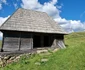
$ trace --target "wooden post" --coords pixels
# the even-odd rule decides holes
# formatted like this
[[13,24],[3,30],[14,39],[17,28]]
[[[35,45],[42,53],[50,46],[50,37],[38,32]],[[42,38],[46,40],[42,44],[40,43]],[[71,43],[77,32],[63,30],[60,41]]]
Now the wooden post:
[[31,32],[31,49],[33,49],[33,34]]
[[2,43],[1,52],[5,51],[3,50],[4,40],[4,33],[3,35]]
[[20,31],[19,42],[19,49],[18,49],[20,52],[21,42],[21,33]]

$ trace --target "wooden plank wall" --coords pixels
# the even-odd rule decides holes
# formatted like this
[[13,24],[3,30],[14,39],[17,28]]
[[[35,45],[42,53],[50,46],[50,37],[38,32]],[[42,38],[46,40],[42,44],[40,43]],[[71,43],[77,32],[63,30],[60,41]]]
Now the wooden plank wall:
[[18,38],[19,40],[19,38],[8,37],[4,37],[4,41],[3,50],[6,51],[14,51],[18,50],[19,46],[18,48],[19,44]]
[[19,49],[19,33],[18,35],[15,31],[15,33],[6,32],[4,33],[4,37],[3,50],[6,51],[15,51]]
[[5,51],[14,51],[23,50],[24,51],[32,48],[32,41],[33,41],[31,37],[31,34],[30,33],[16,32],[5,32],[4,35],[3,49]]
[[[21,32],[13,32],[10,31],[2,33],[4,34],[4,38],[3,41],[4,39],[3,46],[3,50],[6,51],[16,51],[20,50],[24,51],[29,49],[33,49],[33,33]],[[43,34],[39,33],[41,34],[35,33],[41,36],[41,41],[42,39],[41,44],[41,46],[44,47],[44,40],[43,42],[44,38],[43,40],[44,36],[49,36],[49,47],[54,48],[60,48],[58,44],[59,41],[62,41],[63,43],[64,37],[63,35],[49,34],[45,35],[47,34]],[[62,45],[62,47],[63,47],[63,46]]]

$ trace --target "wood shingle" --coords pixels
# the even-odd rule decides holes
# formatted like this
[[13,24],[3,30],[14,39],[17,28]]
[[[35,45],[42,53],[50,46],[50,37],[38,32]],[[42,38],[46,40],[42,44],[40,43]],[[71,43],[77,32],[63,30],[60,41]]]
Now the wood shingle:
[[59,34],[57,33],[62,34],[66,34],[66,32],[57,24],[59,23],[56,23],[50,16],[49,17],[46,13],[37,11],[22,9],[23,8],[19,8],[16,12],[5,21],[3,25],[2,23],[2,27],[1,25],[0,30],[6,30],[21,31],[33,32],[48,33],[52,33]]

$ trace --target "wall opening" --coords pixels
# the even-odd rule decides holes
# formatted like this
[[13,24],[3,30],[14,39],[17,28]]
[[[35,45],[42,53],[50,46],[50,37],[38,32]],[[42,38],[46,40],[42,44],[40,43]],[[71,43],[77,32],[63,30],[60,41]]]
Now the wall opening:
[[44,47],[49,47],[50,46],[49,43],[50,41],[49,36],[44,36]]
[[33,48],[41,47],[41,37],[38,35],[34,35],[33,38]]
[[46,35],[40,36],[42,35],[34,35],[33,38],[33,48],[34,48],[47,47],[51,47],[52,43],[51,42],[50,36]]

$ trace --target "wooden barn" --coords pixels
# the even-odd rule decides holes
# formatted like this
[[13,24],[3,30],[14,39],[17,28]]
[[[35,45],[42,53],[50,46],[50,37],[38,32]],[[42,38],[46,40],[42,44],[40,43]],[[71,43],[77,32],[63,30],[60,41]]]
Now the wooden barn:
[[23,9],[21,8],[20,8],[16,10],[16,13],[15,11],[13,15],[12,15],[1,25],[0,30],[3,33],[2,48],[3,51],[21,51],[19,50],[23,51],[36,48],[41,48],[45,47],[43,48],[47,47],[55,49],[56,48],[65,48],[64,41],[64,36],[66,33],[52,18],[45,13],[43,12],[36,11]]

